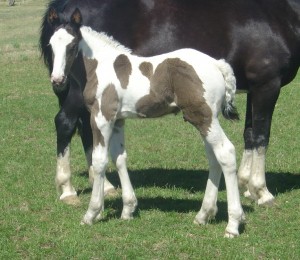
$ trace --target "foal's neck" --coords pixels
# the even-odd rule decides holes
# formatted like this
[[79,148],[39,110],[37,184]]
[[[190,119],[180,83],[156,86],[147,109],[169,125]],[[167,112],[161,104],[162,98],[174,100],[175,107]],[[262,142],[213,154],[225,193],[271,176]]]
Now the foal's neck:
[[91,29],[90,27],[82,26],[80,30],[82,35],[82,40],[80,41],[79,48],[82,51],[83,55],[89,58],[103,59],[104,57],[115,56],[119,54],[125,54],[123,53],[130,54],[131,50],[122,45],[111,37],[107,36],[105,33],[99,33]]

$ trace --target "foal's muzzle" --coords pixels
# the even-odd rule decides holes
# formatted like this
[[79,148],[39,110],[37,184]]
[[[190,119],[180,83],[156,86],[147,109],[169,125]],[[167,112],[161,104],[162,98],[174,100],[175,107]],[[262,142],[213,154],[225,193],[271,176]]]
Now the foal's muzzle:
[[51,75],[51,82],[54,89],[60,91],[58,90],[62,90],[65,86],[67,81],[67,76],[64,75],[56,77],[56,76]]

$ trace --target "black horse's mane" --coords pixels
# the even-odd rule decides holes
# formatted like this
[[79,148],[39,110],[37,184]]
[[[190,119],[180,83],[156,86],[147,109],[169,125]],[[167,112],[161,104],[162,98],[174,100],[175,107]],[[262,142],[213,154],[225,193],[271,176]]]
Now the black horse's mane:
[[51,48],[49,45],[50,38],[54,31],[54,29],[48,22],[48,12],[52,7],[56,10],[61,14],[65,8],[66,5],[68,4],[69,0],[54,0],[50,1],[42,18],[42,21],[40,29],[40,33],[39,46],[43,60],[49,71],[50,74],[53,66],[52,61],[52,55]]

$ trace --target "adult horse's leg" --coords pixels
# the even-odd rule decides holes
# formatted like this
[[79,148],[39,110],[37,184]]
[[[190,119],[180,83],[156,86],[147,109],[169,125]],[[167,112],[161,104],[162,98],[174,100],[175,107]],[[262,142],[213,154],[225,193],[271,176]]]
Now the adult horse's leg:
[[247,187],[250,178],[252,167],[253,154],[254,144],[253,136],[252,117],[252,103],[251,94],[247,94],[246,119],[245,117],[244,139],[244,143],[245,145],[243,154],[240,166],[238,172],[238,177],[239,187],[242,189],[246,188],[247,189],[244,193],[245,198],[246,197],[251,197],[251,195]]
[[239,182],[242,186],[246,184],[248,189],[245,193],[245,195],[254,199],[258,202],[259,205],[270,204],[274,201],[274,196],[267,190],[265,175],[265,160],[267,147],[269,142],[271,123],[274,108],[280,92],[280,78],[275,78],[269,82],[249,94],[252,97],[247,99],[251,105],[252,109],[251,117],[247,114],[245,134],[245,149],[238,175],[240,180]]
[[124,120],[118,120],[115,124],[113,131],[112,139],[110,145],[110,149],[111,157],[117,168],[121,184],[122,189],[122,193],[123,207],[121,218],[124,219],[131,219],[137,205],[137,200],[130,180],[128,172],[126,163],[127,155],[125,150],[124,137]]
[[[220,167],[224,174],[226,186],[228,207],[228,224],[225,231],[225,237],[233,237],[239,235],[239,225],[244,219],[244,215],[240,200],[238,187],[238,183],[236,173],[236,164],[235,149],[233,145],[226,136],[218,122],[216,117],[212,122],[209,133],[204,137],[206,145],[208,149],[208,153],[210,164],[214,166],[212,170],[216,170],[215,174],[210,173],[210,177],[214,175],[213,180],[216,182],[212,190],[212,198],[207,198],[213,200],[208,204],[212,205],[215,204],[216,196],[216,188],[220,178]],[[215,166],[219,163],[219,167]],[[201,209],[198,214],[201,213]],[[211,151],[213,151],[213,156]]]
[[60,200],[64,201],[64,202],[73,204],[78,202],[77,194],[74,188],[71,183],[70,157],[70,147],[69,147],[72,137],[76,130],[80,107],[78,107],[78,103],[73,101],[72,91],[70,90],[68,95],[66,99],[62,105],[61,103],[61,108],[59,112],[55,118],[55,123],[57,135],[57,163],[56,178],[55,178],[57,189],[60,194]]
[[274,198],[272,194],[268,190],[266,185],[265,172],[265,158],[267,147],[269,143],[271,125],[272,117],[276,102],[278,98],[280,91],[280,78],[275,78],[266,84],[260,89],[255,91],[252,96],[253,112],[253,136],[254,144],[252,166],[251,174],[249,179],[248,188],[250,193],[257,201],[259,205],[269,204],[273,202]]

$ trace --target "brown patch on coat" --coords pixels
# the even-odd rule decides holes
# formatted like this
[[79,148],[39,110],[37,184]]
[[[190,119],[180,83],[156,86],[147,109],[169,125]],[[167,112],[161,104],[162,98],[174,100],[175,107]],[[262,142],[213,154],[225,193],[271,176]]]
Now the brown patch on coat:
[[129,83],[129,78],[132,72],[132,66],[129,59],[126,55],[122,54],[118,56],[114,62],[114,69],[119,80],[122,88],[125,89],[126,89]]
[[100,130],[97,125],[96,120],[95,120],[99,113],[100,109],[98,101],[99,100],[95,100],[95,101],[92,107],[91,108],[91,126],[93,134],[93,146],[95,147],[99,144],[104,147],[105,145],[104,137],[103,136]]
[[153,65],[149,62],[142,62],[139,67],[140,70],[142,74],[150,80],[152,78],[153,74]]
[[[165,59],[161,64],[158,65],[150,82],[150,93],[139,100],[136,105],[136,109],[138,113],[143,115],[146,117],[156,117],[178,111],[178,108],[182,110],[184,119],[194,125],[199,130],[202,135],[206,136],[211,124],[212,116],[212,112],[210,108],[207,104],[204,95],[205,90],[203,87],[203,83],[192,66],[178,58]],[[174,101],[179,108],[170,107],[170,106]]]
[[84,63],[86,71],[86,80],[87,80],[83,93],[85,103],[89,109],[90,111],[91,109],[91,107],[95,101],[96,93],[97,92],[98,80],[96,73],[97,66],[98,64],[97,60],[84,58]]
[[114,119],[117,113],[119,104],[119,100],[117,92],[115,87],[113,84],[109,84],[104,90],[102,94],[101,103],[101,111],[103,115],[107,121],[110,121]]

